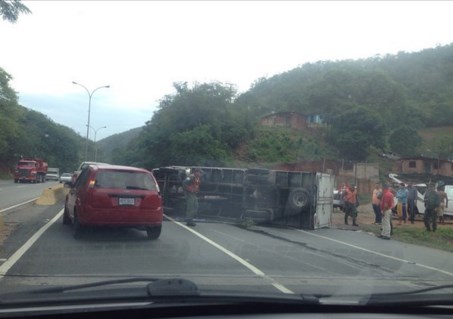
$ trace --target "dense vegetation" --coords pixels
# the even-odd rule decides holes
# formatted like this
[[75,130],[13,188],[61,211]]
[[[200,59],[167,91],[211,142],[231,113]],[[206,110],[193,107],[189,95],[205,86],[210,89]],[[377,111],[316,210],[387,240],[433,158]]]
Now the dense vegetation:
[[[165,165],[207,165],[264,166],[279,162],[293,162],[301,159],[314,160],[323,158],[359,161],[368,160],[380,152],[391,151],[406,156],[426,154],[427,145],[423,143],[419,133],[431,128],[451,125],[453,114],[453,44],[413,53],[403,53],[354,61],[319,62],[306,64],[284,73],[268,78],[258,79],[246,93],[238,94],[233,86],[220,83],[174,83],[175,92],[162,98],[156,112],[152,114],[144,127],[113,136],[98,142],[99,154],[98,160],[150,168]],[[44,115],[17,105],[17,95],[9,85],[10,75],[0,68],[0,161],[5,165],[12,165],[21,154],[29,156],[34,155],[48,159],[50,165],[73,169],[82,159],[81,153],[84,148],[84,139],[69,129],[53,122]],[[267,128],[257,124],[262,116],[281,111],[294,111],[306,115],[320,115],[325,124],[315,132],[301,132],[283,128]],[[453,154],[453,137],[447,134],[438,139],[431,138],[429,151],[443,158],[451,158]],[[90,143],[90,154],[95,150]]]
[[15,164],[21,156],[26,157],[35,157],[45,159],[48,163],[50,167],[58,167],[62,170],[72,172],[78,165],[81,159],[81,151],[84,144],[84,140],[72,130],[62,125],[56,123],[43,114],[26,108],[19,105],[16,92],[10,87],[9,83],[12,78],[7,72],[0,68],[0,170],[3,175],[12,170]]
[[[280,161],[295,161],[301,159],[337,158],[362,162],[378,152],[390,151],[406,156],[424,153],[422,140],[418,133],[421,128],[449,125],[453,115],[453,44],[415,53],[403,53],[354,61],[322,62],[305,65],[267,79],[258,79],[250,90],[238,96],[232,87],[214,83],[196,84],[190,87],[186,84],[175,84],[175,94],[166,96],[162,101],[158,110],[145,126],[137,141],[120,151],[118,157],[125,163],[137,163],[150,167],[165,165],[193,164],[204,165],[224,165],[229,162],[262,164]],[[258,119],[264,115],[282,111],[296,111],[306,115],[320,115],[327,125],[315,136],[288,131],[284,132],[275,130],[271,133],[256,125]],[[429,146],[432,152],[444,158],[451,157],[453,153],[453,137],[445,137]]]

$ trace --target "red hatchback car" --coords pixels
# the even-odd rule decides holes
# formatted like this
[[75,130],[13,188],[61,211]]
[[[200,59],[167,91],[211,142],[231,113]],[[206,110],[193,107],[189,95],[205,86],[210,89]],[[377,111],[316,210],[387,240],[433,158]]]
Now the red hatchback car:
[[74,183],[67,183],[65,187],[71,187],[66,198],[63,219],[63,224],[68,225],[72,224],[75,238],[79,237],[81,228],[85,226],[109,226],[138,228],[146,231],[149,239],[157,239],[161,233],[163,217],[163,211],[162,200],[158,185],[152,174],[147,170],[133,167],[102,164],[94,164],[86,167],[80,174]]

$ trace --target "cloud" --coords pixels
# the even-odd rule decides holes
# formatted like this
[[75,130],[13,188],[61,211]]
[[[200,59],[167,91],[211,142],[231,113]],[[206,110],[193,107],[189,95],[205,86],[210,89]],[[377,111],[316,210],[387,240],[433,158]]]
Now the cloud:
[[93,99],[93,125],[108,125],[110,129],[98,134],[116,133],[141,125],[149,119],[161,99],[167,94],[174,94],[172,82],[208,82],[217,81],[235,85],[239,92],[244,92],[258,79],[287,71],[308,62],[365,58],[377,55],[394,54],[400,51],[410,52],[453,42],[453,19],[449,16],[453,10],[453,1],[196,1],[25,1],[33,13],[21,16],[16,24],[0,22],[2,45],[0,52],[0,65],[13,76],[12,87],[20,93],[20,103],[44,113],[57,122],[69,126],[85,136],[88,98],[82,88],[72,85],[75,80],[90,89],[109,84],[111,89],[97,91]]

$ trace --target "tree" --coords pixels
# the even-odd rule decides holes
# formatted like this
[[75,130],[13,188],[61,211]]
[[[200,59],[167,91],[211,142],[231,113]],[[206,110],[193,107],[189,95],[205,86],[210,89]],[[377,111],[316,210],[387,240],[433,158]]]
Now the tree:
[[[146,166],[150,168],[165,165],[207,165],[207,163],[220,165],[231,156],[233,150],[248,136],[251,125],[247,125],[248,119],[238,109],[234,107],[233,102],[236,92],[232,86],[218,83],[206,83],[202,84],[196,83],[193,87],[189,87],[187,83],[174,83],[176,94],[165,96],[161,101],[158,110],[144,128],[139,138],[140,142],[137,144],[139,157],[146,158]],[[133,161],[140,161],[139,158],[128,158]]]
[[449,136],[444,136],[439,139],[434,140],[434,150],[438,155],[439,153],[439,158],[448,160],[452,160],[453,158],[453,137]]
[[[342,62],[325,74],[321,80],[311,85],[308,96],[311,110],[316,111],[327,121],[336,116],[340,110],[347,108],[359,106],[364,106],[371,112],[375,113],[385,120],[386,127],[391,128],[398,124],[398,117],[405,117],[410,120],[414,117],[407,117],[408,111],[403,88],[384,73],[376,71],[363,70],[359,65],[351,65],[350,62]],[[400,116],[395,118],[394,114],[398,114]]]
[[27,6],[26,6],[19,0],[14,0],[8,1],[4,0],[0,0],[0,14],[3,18],[3,20],[10,21],[8,22],[14,23],[18,20],[19,14],[24,13],[22,14],[27,14],[31,13]]
[[415,154],[417,149],[422,143],[422,138],[418,134],[416,130],[411,127],[404,126],[395,130],[390,134],[389,139],[389,143],[391,151],[397,154],[404,156],[411,156]]
[[385,138],[385,126],[382,119],[378,116],[364,107],[351,107],[339,115],[332,118],[331,128],[328,134],[328,139],[332,145],[336,147],[344,159],[360,161],[365,160],[369,154],[370,145],[380,149],[384,146]]
[[20,156],[36,156],[45,159],[51,166],[60,167],[62,170],[71,171],[78,165],[82,138],[72,130],[66,127],[55,123],[43,114],[36,111],[30,110],[18,104],[17,94],[9,84],[13,77],[0,67],[0,165],[2,169],[11,168]]
[[0,68],[0,161],[4,163],[11,163],[13,160],[11,156],[14,152],[14,147],[20,133],[20,127],[18,123],[20,116],[20,111],[18,108],[16,92],[10,87],[9,83],[12,78],[7,72]]

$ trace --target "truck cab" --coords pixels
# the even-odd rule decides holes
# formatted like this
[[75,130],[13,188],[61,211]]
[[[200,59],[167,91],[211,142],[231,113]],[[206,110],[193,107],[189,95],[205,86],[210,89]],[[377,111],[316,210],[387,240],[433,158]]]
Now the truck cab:
[[36,183],[45,182],[48,167],[47,163],[40,159],[30,158],[22,158],[17,164],[15,169],[14,176],[14,183],[23,182],[27,182]]

